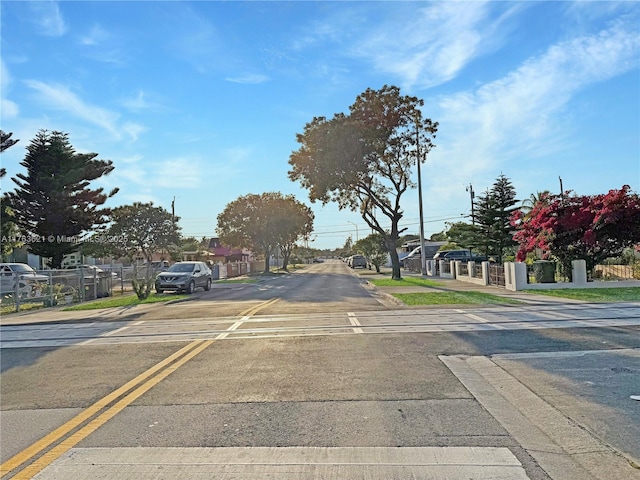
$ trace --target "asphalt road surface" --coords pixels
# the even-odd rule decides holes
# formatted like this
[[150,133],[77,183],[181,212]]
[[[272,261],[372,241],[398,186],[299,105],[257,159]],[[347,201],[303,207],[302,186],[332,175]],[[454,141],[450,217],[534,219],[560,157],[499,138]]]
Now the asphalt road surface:
[[3,478],[76,479],[152,478],[399,479],[415,478],[542,479],[640,479],[640,402],[632,398],[640,394],[640,304],[632,303],[605,306],[573,303],[482,308],[404,309],[339,262],[325,262],[291,275],[281,275],[253,284],[224,284],[182,303],[95,313],[81,319],[75,313],[23,317],[23,324],[1,326],[0,451]]

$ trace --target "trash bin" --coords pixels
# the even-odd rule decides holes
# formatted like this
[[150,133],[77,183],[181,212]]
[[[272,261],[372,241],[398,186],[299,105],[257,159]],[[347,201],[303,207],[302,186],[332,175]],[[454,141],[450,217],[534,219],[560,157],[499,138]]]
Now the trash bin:
[[555,263],[550,261],[544,260],[533,261],[533,272],[536,283],[555,283]]
[[112,280],[111,273],[106,274],[108,275],[100,274],[97,278],[97,298],[101,298],[110,296],[111,286]]

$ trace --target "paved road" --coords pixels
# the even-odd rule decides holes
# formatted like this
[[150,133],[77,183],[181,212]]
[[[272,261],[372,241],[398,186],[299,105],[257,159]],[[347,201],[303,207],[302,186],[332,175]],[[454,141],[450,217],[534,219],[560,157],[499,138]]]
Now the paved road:
[[600,306],[551,302],[547,305],[469,309],[401,309],[339,263],[315,265],[306,272],[255,284],[196,294],[195,301],[151,308],[139,314],[104,313],[88,321],[49,322],[35,316],[23,326],[2,326],[0,454],[5,468],[32,461],[28,447],[57,428],[63,442],[49,438],[40,445],[50,452],[14,478],[29,478],[42,467],[39,478],[280,478],[485,478],[490,479],[639,478],[630,462],[640,463],[638,402],[632,400],[640,373],[638,304]]
[[[234,329],[225,335],[225,339],[247,339],[322,336],[331,335],[497,331],[640,326],[640,308],[631,304],[593,305],[563,305],[507,307],[497,307],[473,310],[451,309],[360,311],[325,313],[289,314],[230,317],[204,317],[192,318],[188,316],[191,307],[202,308],[200,302],[182,303],[164,306],[162,314],[173,318],[157,320],[101,321],[59,324],[50,323],[18,326],[7,326],[2,329],[2,348],[50,347],[80,345],[103,345],[129,343],[148,343],[186,341],[215,338],[235,325]],[[262,303],[266,309],[281,303],[273,300]]]

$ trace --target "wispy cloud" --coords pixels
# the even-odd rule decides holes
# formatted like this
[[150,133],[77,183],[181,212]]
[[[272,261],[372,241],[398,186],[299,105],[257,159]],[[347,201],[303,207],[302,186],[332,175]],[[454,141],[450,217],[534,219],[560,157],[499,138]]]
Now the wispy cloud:
[[48,84],[37,80],[26,80],[25,84],[36,92],[38,100],[44,105],[55,110],[63,111],[75,117],[106,130],[119,140],[123,134],[127,134],[133,142],[136,140],[139,134],[145,130],[144,126],[131,122],[119,123],[119,114],[98,106],[92,105],[84,101],[65,86]]
[[96,24],[86,33],[80,35],[77,41],[82,48],[83,54],[87,57],[98,62],[120,66],[126,65],[129,52],[124,46],[126,42],[121,35],[117,35],[107,30],[100,25]]
[[2,109],[2,117],[6,120],[12,119],[18,116],[19,110],[18,105],[14,102],[6,98],[5,95],[12,81],[12,78],[3,60],[0,60],[0,105]]
[[257,74],[247,74],[242,76],[232,77],[228,77],[224,79],[228,81],[234,83],[247,84],[258,84],[263,83],[269,80],[268,76]]
[[415,86],[423,88],[439,85],[455,77],[470,61],[490,49],[494,49],[501,39],[497,32],[497,26],[521,7],[517,5],[506,9],[499,17],[492,17],[491,2],[467,2],[462,9],[459,2],[432,2],[407,17],[401,24],[396,17],[389,20],[393,25],[383,21],[378,27],[364,31],[363,37],[351,53],[370,61],[377,70],[394,75],[399,78],[402,85],[407,88]]
[[170,38],[169,50],[176,56],[192,65],[197,72],[205,73],[215,69],[226,68],[229,63],[233,63],[232,57],[229,53],[229,44],[210,20],[197,13],[189,6],[178,2],[173,5],[177,10],[173,13],[173,26],[174,34]]
[[207,176],[208,169],[204,166],[199,158],[189,157],[180,157],[162,161],[154,167],[151,177],[152,184],[162,187],[169,187],[175,189],[191,189],[200,187],[203,181]]
[[196,156],[189,156],[166,159],[155,162],[147,162],[141,154],[122,159],[116,161],[116,168],[107,180],[114,185],[121,186],[125,184],[130,184],[129,189],[142,190],[147,189],[170,188],[174,190],[190,190],[201,187],[203,182],[207,177],[206,173],[211,169],[204,166],[200,158]]
[[127,97],[121,100],[121,104],[126,108],[131,111],[135,112],[154,111],[162,110],[165,108],[161,104],[150,99],[148,94],[142,90],[138,90],[136,94]]
[[439,119],[444,133],[439,138],[444,145],[433,150],[432,160],[454,178],[469,178],[475,174],[490,171],[493,177],[506,162],[533,158],[567,147],[565,136],[571,131],[571,124],[567,121],[567,106],[579,91],[588,86],[617,76],[640,66],[640,40],[633,22],[626,18],[593,35],[582,36],[553,45],[542,55],[529,59],[505,77],[484,85],[474,91],[460,93],[439,99]]
[[88,33],[84,35],[81,35],[79,41],[81,45],[91,46],[100,45],[111,38],[111,35],[103,28],[99,25],[94,25]]
[[36,2],[28,2],[32,13],[32,21],[38,25],[40,34],[47,36],[61,36],[65,34],[67,30],[67,28],[58,4],[57,2],[49,1],[40,1]]

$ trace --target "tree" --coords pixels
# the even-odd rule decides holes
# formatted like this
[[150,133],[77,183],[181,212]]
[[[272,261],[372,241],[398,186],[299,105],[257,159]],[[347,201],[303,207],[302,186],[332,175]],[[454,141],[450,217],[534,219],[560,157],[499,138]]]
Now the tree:
[[151,265],[154,253],[163,250],[170,252],[177,249],[180,242],[180,228],[176,225],[179,219],[163,208],[154,206],[152,202],[146,203],[137,202],[133,204],[114,208],[111,215],[112,224],[106,234],[112,254],[118,256],[124,256],[132,260],[142,255],[146,261],[146,267],[143,280],[138,278],[137,265],[134,261],[134,276],[132,284],[139,299],[143,299],[148,297],[154,284],[154,277]]
[[571,273],[571,260],[580,259],[586,260],[589,270],[606,258],[620,255],[625,248],[640,246],[640,196],[631,192],[629,185],[625,185],[619,190],[611,190],[606,194],[587,196],[578,196],[569,192],[559,195],[546,194],[534,204],[532,210],[526,214],[519,210],[512,215],[512,224],[517,229],[514,238],[519,244],[517,259],[522,262],[528,253],[540,249],[543,253],[543,258],[554,257],[558,259],[566,273]]
[[277,237],[277,243],[283,258],[283,264],[282,269],[287,272],[290,257],[299,240],[308,240],[309,236],[313,230],[314,215],[311,209],[305,205],[299,202],[292,196],[288,196],[275,199],[275,218]]
[[111,161],[98,160],[96,153],[80,154],[75,152],[68,139],[68,135],[63,132],[40,130],[27,148],[27,154],[21,165],[27,169],[27,174],[17,174],[12,180],[17,184],[17,189],[9,194],[9,203],[14,212],[14,221],[22,233],[37,240],[28,246],[32,253],[51,259],[51,267],[60,268],[64,256],[79,249],[84,236],[93,229],[108,222],[109,208],[98,208],[119,190],[115,189],[106,195],[102,188],[94,189],[88,188],[91,182],[111,172],[114,168]]
[[545,201],[546,197],[547,199],[551,193],[548,189],[543,191],[539,191],[534,194],[532,193],[529,198],[525,199],[522,201],[520,209],[526,218],[529,214],[533,209],[537,202]]
[[[6,133],[2,130],[0,130],[0,152],[3,152],[12,146],[16,144],[19,140],[11,139],[12,133]],[[3,178],[6,174],[6,168],[0,168],[0,178]]]
[[[411,170],[416,161],[424,163],[433,143],[438,124],[422,116],[421,108],[425,102],[415,97],[401,96],[399,88],[392,86],[385,86],[379,90],[368,89],[356,98],[355,103],[351,106],[349,115],[337,114],[330,120],[324,117],[317,117],[305,125],[304,133],[296,135],[301,148],[291,154],[289,177],[292,181],[299,181],[309,192],[311,202],[320,201],[325,204],[331,201],[337,202],[339,208],[359,211],[365,221],[373,230],[381,235],[392,260],[392,278],[401,279],[400,266],[397,251],[399,236],[405,229],[400,230],[398,225],[402,217],[401,198],[406,189],[416,187],[411,178]],[[382,227],[382,216],[387,217],[391,225],[390,229]]]
[[[1,249],[0,254],[3,258],[12,252],[14,248],[22,246],[22,242],[18,241],[18,230],[14,221],[14,213],[9,204],[9,197],[5,192],[0,199],[0,221]],[[11,140],[12,133],[6,133],[0,129],[0,152],[3,152],[15,144],[20,140]],[[6,168],[0,168],[0,179],[6,175]]]
[[240,197],[226,206],[223,212],[217,216],[217,232],[223,244],[249,248],[256,252],[261,252],[265,258],[265,268],[264,273],[270,273],[270,256],[275,248],[280,248],[283,255],[283,268],[286,269],[292,250],[298,240],[308,237],[313,228],[313,212],[303,204],[297,201],[292,195],[284,196],[279,193],[264,193],[260,195],[252,194]]
[[514,230],[511,222],[512,213],[516,210],[515,206],[517,202],[515,189],[508,178],[500,174],[489,191],[477,201],[475,218],[478,231],[477,246],[485,256],[495,255],[498,262],[502,262],[504,250],[517,244],[513,239]]
[[429,239],[429,240],[433,242],[440,241],[447,241],[447,235],[445,231],[441,231],[443,232],[438,232],[431,235]]
[[199,240],[194,237],[187,237],[180,239],[179,249],[176,249],[176,253],[183,252],[192,252],[195,260],[202,260],[206,261],[208,257],[209,251],[208,252],[209,241],[206,237]]
[[388,253],[384,243],[384,240],[381,235],[377,233],[374,233],[356,242],[355,246],[355,250],[363,254],[376,269],[376,273],[380,273],[380,267],[386,263],[388,257]]
[[11,139],[11,136],[14,134],[10,132],[6,133],[2,130],[0,130],[0,152],[3,152],[12,146],[16,144],[19,140]]
[[477,248],[479,243],[479,230],[477,226],[463,222],[447,222],[448,229],[447,229],[444,240],[456,245],[457,248],[468,249]]

